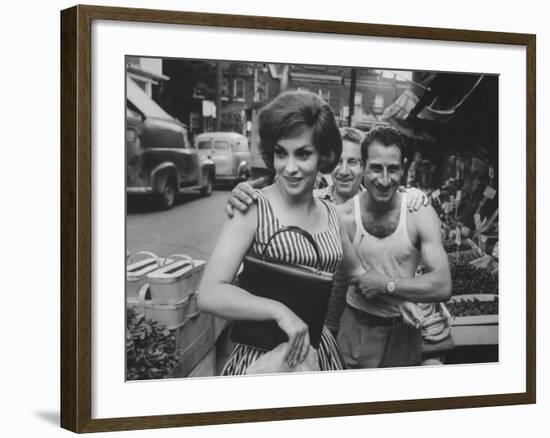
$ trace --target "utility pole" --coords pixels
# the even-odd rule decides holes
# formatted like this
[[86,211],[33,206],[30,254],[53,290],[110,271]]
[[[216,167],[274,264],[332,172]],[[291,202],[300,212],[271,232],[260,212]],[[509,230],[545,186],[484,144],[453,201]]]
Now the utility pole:
[[222,61],[217,61],[216,64],[216,99],[215,103],[216,107],[215,130],[220,132],[221,128],[221,98],[223,81],[222,66]]
[[350,86],[349,99],[348,122],[348,126],[351,127],[353,112],[354,114],[355,98],[355,94],[357,77],[357,73],[356,68],[351,68]]

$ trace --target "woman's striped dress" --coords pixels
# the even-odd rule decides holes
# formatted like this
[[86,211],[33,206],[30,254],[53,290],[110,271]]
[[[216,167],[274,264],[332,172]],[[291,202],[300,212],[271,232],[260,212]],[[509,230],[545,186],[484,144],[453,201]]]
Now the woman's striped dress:
[[[316,254],[310,244],[301,236],[295,233],[281,233],[273,239],[266,252],[268,256],[281,261],[313,267],[317,266]],[[343,255],[340,234],[339,221],[335,206],[328,202],[321,200],[328,210],[329,216],[329,226],[325,231],[318,233],[311,233],[318,246],[321,258],[320,269],[327,272],[334,273]],[[282,226],[273,211],[271,205],[266,197],[262,192],[258,190],[258,226],[251,249],[253,253],[262,254],[266,243],[271,235]],[[237,344],[224,367],[221,375],[237,375],[244,374],[249,365],[265,353],[263,350],[246,345]],[[321,370],[340,370],[345,368],[344,362],[336,342],[329,330],[324,326],[318,351],[319,359],[319,366]]]

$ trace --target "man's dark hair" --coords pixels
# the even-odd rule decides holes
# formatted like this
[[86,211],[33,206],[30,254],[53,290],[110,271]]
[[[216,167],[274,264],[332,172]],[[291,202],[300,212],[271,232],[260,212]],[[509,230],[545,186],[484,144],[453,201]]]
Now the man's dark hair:
[[268,168],[273,170],[274,152],[275,145],[279,140],[293,137],[301,134],[305,128],[312,128],[312,143],[320,155],[319,171],[323,173],[331,173],[338,162],[342,152],[342,139],[331,107],[317,95],[311,92],[289,91],[281,94],[259,112],[259,124],[258,129],[260,140],[260,150],[262,158]]
[[405,137],[395,128],[387,126],[381,126],[372,129],[366,134],[361,142],[361,154],[363,162],[366,163],[368,156],[368,147],[375,142],[379,143],[383,146],[396,146],[400,149],[401,155],[401,163],[405,161],[407,154],[407,143]]

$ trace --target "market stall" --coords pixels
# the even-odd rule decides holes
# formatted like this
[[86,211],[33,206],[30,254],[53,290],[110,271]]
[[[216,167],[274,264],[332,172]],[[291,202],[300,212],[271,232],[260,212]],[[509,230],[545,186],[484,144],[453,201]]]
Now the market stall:
[[162,257],[147,251],[140,251],[127,256],[126,283],[126,300],[127,306],[126,329],[126,345],[127,379],[132,380],[187,377],[211,376],[216,374],[216,341],[226,325],[225,321],[199,311],[197,304],[198,287],[206,262],[183,255],[176,254]]
[[[427,350],[444,354],[446,363],[464,363],[498,361],[498,235],[499,221],[498,198],[498,77],[483,75],[458,75],[442,73],[426,75],[419,72],[414,78],[415,104],[405,113],[387,112],[387,120],[407,137],[410,150],[403,183],[419,188],[428,195],[440,219],[443,244],[449,259],[453,286],[452,299],[444,304],[448,317],[453,344],[444,346],[439,350],[430,346],[439,342],[437,330],[434,343],[426,342]],[[421,267],[417,274],[421,275],[425,268]]]

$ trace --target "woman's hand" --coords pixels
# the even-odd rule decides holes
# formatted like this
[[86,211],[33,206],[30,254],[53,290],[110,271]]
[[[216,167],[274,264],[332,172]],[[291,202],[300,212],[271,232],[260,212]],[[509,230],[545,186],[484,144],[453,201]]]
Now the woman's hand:
[[287,354],[285,359],[290,367],[294,367],[298,363],[302,363],[306,357],[310,346],[310,342],[308,326],[293,312],[287,307],[282,304],[279,314],[275,320],[281,329],[285,332],[289,339]]
[[417,329],[421,326],[423,322],[423,318],[422,313],[419,307],[416,303],[408,302],[409,301],[404,301],[399,305],[402,317],[405,323],[409,326]]

